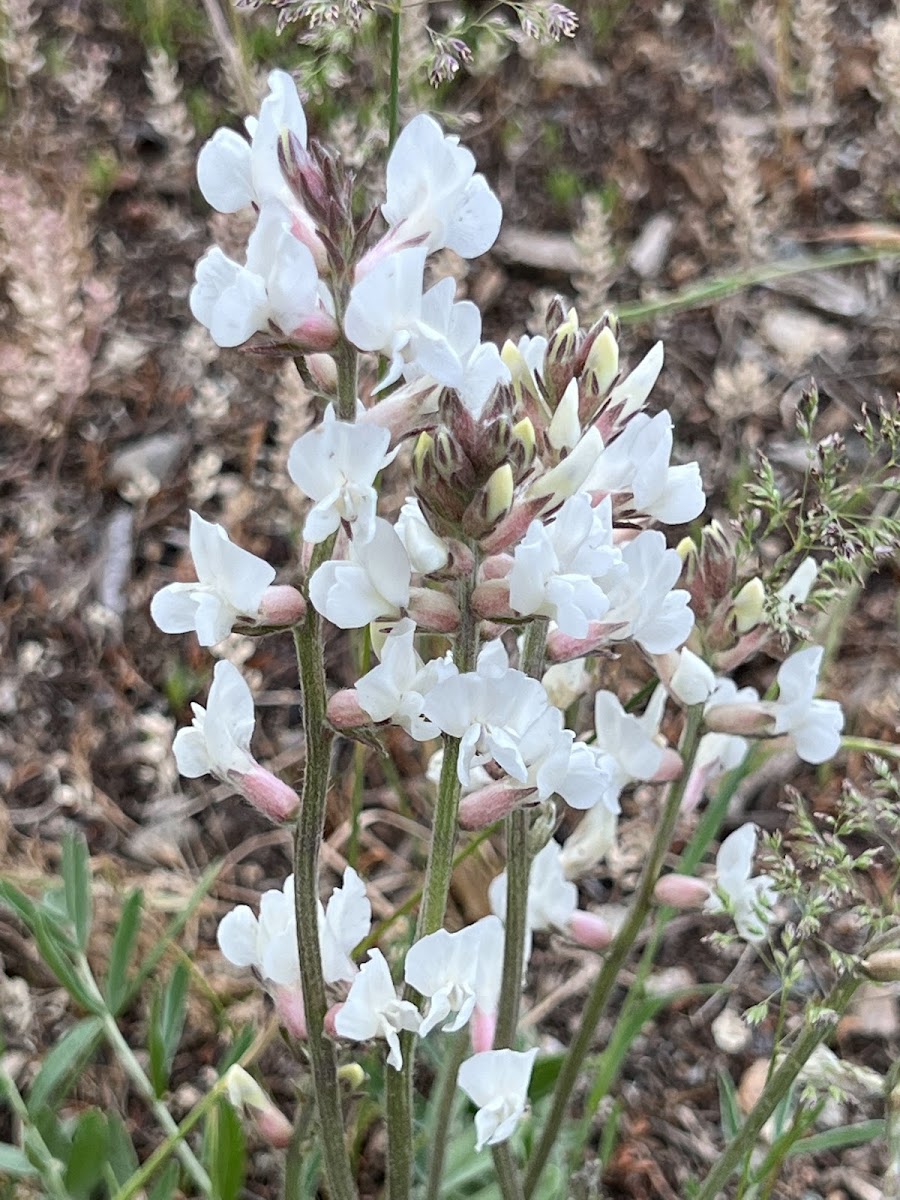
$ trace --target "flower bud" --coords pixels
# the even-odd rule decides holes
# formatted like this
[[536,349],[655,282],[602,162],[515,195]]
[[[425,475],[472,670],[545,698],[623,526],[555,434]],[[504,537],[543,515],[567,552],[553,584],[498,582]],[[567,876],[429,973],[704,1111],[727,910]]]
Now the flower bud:
[[873,981],[891,983],[900,981],[900,949],[895,948],[876,951],[860,963],[862,971]]
[[243,796],[274,822],[284,822],[296,817],[300,802],[299,798],[295,791],[269,771],[257,764],[254,768],[243,774],[234,776],[236,786]]
[[480,1053],[492,1049],[497,1025],[497,1012],[486,1012],[475,1006],[470,1022],[470,1034],[473,1053]]
[[585,389],[595,403],[603,398],[614,384],[619,370],[619,349],[615,334],[611,326],[605,325],[593,340],[586,359],[584,381]]
[[533,423],[529,418],[525,417],[513,426],[512,431],[514,441],[510,452],[511,458],[517,459],[516,464],[519,470],[523,472],[529,468],[535,457],[536,439]]
[[338,1079],[350,1089],[355,1091],[361,1088],[367,1079],[366,1073],[360,1064],[356,1063],[348,1063],[338,1068],[337,1073]]
[[764,614],[765,590],[762,580],[758,577],[754,577],[743,586],[732,603],[732,613],[734,617],[737,632],[741,634],[748,632],[761,622]]
[[515,559],[509,554],[495,554],[485,559],[481,567],[481,578],[486,581],[504,579],[509,575]]
[[344,730],[372,724],[372,719],[359,704],[358,697],[355,689],[342,689],[330,696],[326,711],[327,719],[334,728]]
[[323,352],[315,352],[305,356],[306,365],[312,379],[322,391],[330,394],[336,392],[338,379],[336,362],[332,356]]
[[259,619],[261,623],[268,625],[286,626],[296,624],[306,613],[306,601],[302,594],[295,588],[289,585],[273,585],[264,590],[259,607]]
[[662,759],[660,765],[650,781],[655,783],[664,782],[669,782],[680,777],[682,773],[684,764],[678,752],[668,747],[663,750]]
[[549,509],[575,494],[584,483],[603,449],[602,437],[594,427],[588,429],[573,450],[556,466],[538,478],[526,492],[526,499],[542,499],[547,501],[545,508]]
[[483,828],[501,819],[514,810],[525,797],[534,794],[534,789],[513,786],[507,781],[498,781],[468,794],[461,799],[459,807],[459,822],[462,828],[471,830]]
[[714,605],[730,594],[734,585],[736,573],[736,555],[734,546],[723,528],[718,521],[713,520],[702,529],[699,556],[699,572],[703,579],[705,592]]
[[425,588],[411,588],[407,613],[420,629],[440,633],[452,633],[459,627],[460,613],[455,601],[445,593],[435,589]]
[[333,318],[323,310],[307,315],[294,329],[285,332],[291,341],[297,343],[304,351],[327,351],[334,347],[338,339],[339,329]]
[[588,949],[597,950],[606,949],[611,943],[613,939],[613,933],[608,923],[598,915],[577,909],[570,919],[566,927],[566,931],[572,939]]
[[571,451],[581,438],[581,424],[579,418],[579,393],[577,380],[573,378],[567,386],[551,420],[547,432],[548,441],[555,450]]
[[771,733],[774,727],[775,719],[766,706],[765,702],[743,704],[729,704],[715,705],[707,710],[704,717],[706,727],[709,731],[746,736],[763,736]]
[[528,853],[530,858],[536,857],[548,844],[553,837],[558,821],[558,817],[556,803],[551,797],[541,803],[528,831]]
[[514,617],[509,605],[509,585],[506,579],[491,579],[480,584],[475,588],[471,598],[472,611],[481,619],[492,620]]
[[786,582],[778,591],[779,598],[787,602],[792,602],[799,605],[805,603],[818,575],[818,567],[814,559],[807,556],[795,570]]
[[248,1072],[235,1063],[227,1072],[226,1081],[228,1096],[232,1105],[240,1112],[248,1112],[260,1133],[270,1145],[279,1149],[285,1149],[290,1143],[293,1132],[292,1124]]
[[514,483],[512,469],[508,462],[496,469],[490,477],[486,486],[486,498],[485,519],[488,525],[493,526],[508,512],[512,504],[514,492]]
[[541,681],[551,704],[564,712],[572,704],[588,691],[591,685],[591,678],[585,667],[585,659],[577,658],[565,663],[555,664],[549,667],[544,674]]
[[329,189],[321,170],[308,150],[291,130],[284,128],[280,134],[278,149],[278,158],[282,174],[292,192],[305,208],[310,211],[323,211],[330,202]]
[[654,899],[660,904],[681,909],[692,909],[701,908],[711,896],[711,888],[701,880],[687,875],[671,874],[658,879],[654,889]]
[[421,484],[423,481],[423,469],[425,461],[432,457],[434,442],[432,435],[424,430],[418,437],[413,453],[413,470],[416,478]]
[[[677,665],[668,680],[661,677],[674,697],[683,704],[688,706],[705,703],[715,689],[716,684],[715,677],[710,667],[694,653],[685,647],[676,655]],[[664,657],[671,658],[671,654]]]

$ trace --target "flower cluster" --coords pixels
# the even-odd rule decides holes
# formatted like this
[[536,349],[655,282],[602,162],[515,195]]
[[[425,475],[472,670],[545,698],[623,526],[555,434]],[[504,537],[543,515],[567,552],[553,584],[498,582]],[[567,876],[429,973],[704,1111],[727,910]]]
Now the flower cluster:
[[[699,547],[671,549],[661,527],[692,523],[706,506],[697,463],[673,464],[673,425],[669,413],[644,411],[664,360],[658,343],[629,374],[620,370],[616,323],[607,316],[587,329],[557,301],[547,311],[547,334],[498,347],[482,341],[480,310],[447,277],[425,288],[428,257],[444,248],[472,258],[490,249],[500,228],[501,206],[467,151],[427,116],[416,117],[400,134],[387,165],[381,236],[369,238],[379,214],[355,221],[349,182],[326,152],[309,143],[302,105],[290,76],[275,70],[258,118],[246,121],[248,138],[220,129],[201,151],[198,174],[205,199],[224,213],[252,205],[258,218],[242,265],[212,248],[198,264],[191,309],[223,348],[258,343],[294,358],[316,353],[326,395],[322,420],[291,447],[286,470],[309,504],[302,530],[301,580],[276,587],[274,569],[194,513],[189,543],[198,580],[171,583],[153,599],[152,617],[166,633],[195,631],[202,645],[215,646],[234,629],[257,635],[302,622],[369,631],[379,662],[326,704],[329,725],[371,741],[389,723],[419,742],[443,738],[440,789],[464,827],[476,828],[531,807],[550,815],[558,801],[585,815],[564,846],[552,839],[552,819],[530,865],[525,958],[536,931],[555,931],[598,951],[614,937],[602,915],[579,908],[576,878],[610,850],[625,789],[677,779],[685,763],[663,733],[674,710],[702,711],[706,730],[684,792],[684,807],[698,803],[712,781],[741,762],[753,737],[786,735],[806,762],[820,763],[837,751],[843,715],[835,702],[814,699],[822,651],[803,649],[780,666],[778,700],[764,701],[723,673],[766,644],[762,619],[748,624],[746,589],[739,590],[728,548],[710,525]],[[403,958],[401,994],[390,959],[374,944],[360,967],[355,950],[370,937],[371,909],[363,880],[351,868],[318,912],[319,955],[332,1006],[324,1026],[335,1039],[384,1039],[391,1068],[403,1068],[403,1035],[471,1029],[474,1055],[461,1066],[459,1083],[476,1105],[477,1147],[505,1141],[524,1115],[535,1052],[494,1047],[508,892],[505,873],[489,889],[493,914],[453,933],[442,929],[419,936]],[[238,668],[220,661],[206,703],[174,741],[179,770],[189,778],[209,773],[233,787],[276,821],[294,818],[299,796],[250,754],[255,706]],[[228,916],[219,927],[219,947],[232,964],[254,970],[292,1033],[306,1035],[293,878]],[[750,878],[756,832],[746,826],[721,846],[716,887],[678,878],[660,893],[731,911],[740,937],[759,941],[775,897],[766,876]],[[630,642],[657,684],[642,707],[595,683],[597,661],[610,658]],[[405,441],[411,446],[412,476],[400,514],[379,511],[378,481]],[[546,646],[547,662],[529,663],[506,632],[530,628]],[[591,693],[593,725],[578,724],[580,700]]]

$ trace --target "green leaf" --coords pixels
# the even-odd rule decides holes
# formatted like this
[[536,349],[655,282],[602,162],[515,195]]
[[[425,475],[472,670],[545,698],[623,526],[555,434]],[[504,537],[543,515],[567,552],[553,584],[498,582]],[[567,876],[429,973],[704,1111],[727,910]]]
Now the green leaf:
[[887,1123],[882,1119],[874,1119],[856,1124],[837,1127],[802,1139],[794,1143],[787,1152],[789,1156],[839,1150],[847,1147],[865,1144],[884,1137]]
[[0,1176],[6,1176],[16,1178],[36,1177],[39,1173],[21,1149],[9,1144],[0,1144]]
[[248,1023],[235,1036],[233,1041],[220,1060],[217,1066],[217,1071],[220,1076],[224,1075],[231,1066],[238,1062],[245,1052],[249,1048],[258,1032],[257,1028]]
[[246,1158],[244,1136],[240,1120],[232,1106],[224,1100],[220,1100],[207,1117],[205,1126],[204,1155],[212,1186],[212,1200],[237,1200],[244,1182]]
[[43,960],[60,982],[81,1007],[88,1012],[97,1013],[102,1009],[96,998],[88,989],[80,977],[72,960],[72,954],[76,949],[44,913],[39,913],[33,931],[34,937]]
[[92,922],[92,882],[89,853],[86,840],[83,834],[65,834],[63,841],[62,869],[67,913],[75,931],[77,943],[81,950],[86,950]]
[[109,1150],[108,1154],[109,1164],[117,1186],[123,1186],[139,1167],[139,1161],[130,1136],[122,1118],[114,1111],[110,1111],[107,1118],[109,1134]]
[[171,1200],[175,1193],[179,1180],[179,1165],[174,1161],[170,1161],[160,1173],[154,1185],[149,1189],[148,1200]]
[[33,931],[38,917],[38,908],[33,901],[17,888],[6,880],[0,879],[0,901],[13,910],[28,928]]
[[742,1119],[734,1083],[729,1074],[721,1070],[718,1074],[718,1082],[720,1105],[720,1114],[723,1133],[726,1142],[731,1141],[736,1135],[742,1124]]
[[66,1189],[73,1200],[90,1200],[91,1194],[103,1176],[103,1170],[108,1157],[109,1133],[105,1117],[98,1109],[90,1109],[82,1116],[74,1132],[71,1150],[65,1174]]
[[33,1116],[43,1108],[52,1108],[64,1097],[75,1078],[83,1069],[94,1053],[101,1038],[103,1027],[102,1021],[96,1017],[89,1017],[82,1020],[72,1027],[46,1056],[30,1089],[27,1101],[29,1113]]
[[142,917],[143,893],[139,889],[131,892],[124,903],[110,952],[109,964],[106,979],[106,998],[113,1015],[118,1015],[124,1005],[129,992],[127,975]]
[[563,1053],[546,1056],[537,1060],[534,1065],[528,1091],[529,1098],[534,1105],[552,1092],[565,1058]]
[[178,962],[174,969],[168,983],[162,991],[157,991],[152,1004],[148,1041],[151,1080],[157,1097],[161,1096],[166,1090],[174,1056],[181,1039],[185,1017],[189,976],[188,970],[183,962]]

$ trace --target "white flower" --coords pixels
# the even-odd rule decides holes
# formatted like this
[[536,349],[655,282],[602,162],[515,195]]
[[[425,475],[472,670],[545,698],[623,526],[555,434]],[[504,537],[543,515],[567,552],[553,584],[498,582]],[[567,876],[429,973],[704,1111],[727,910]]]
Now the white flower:
[[228,661],[219,661],[216,666],[205,709],[197,703],[191,705],[194,715],[191,727],[179,729],[174,740],[173,749],[180,774],[190,778],[197,778],[205,774],[211,774],[225,782],[234,782],[233,775],[241,776],[253,770],[257,765],[249,749],[255,722],[254,706],[250,689],[236,667]]
[[384,643],[380,655],[381,663],[359,679],[356,688],[358,703],[374,722],[389,720],[405,729],[415,740],[424,741],[439,735],[439,730],[422,716],[423,700],[437,684],[458,673],[450,657],[433,659],[424,665],[414,647],[415,623],[407,617],[394,626]]
[[577,379],[573,378],[566,388],[547,429],[547,438],[550,446],[557,450],[572,450],[582,435],[579,413],[579,389]]
[[587,636],[590,622],[598,620],[609,610],[610,603],[603,584],[625,574],[621,553],[612,544],[611,509],[607,501],[593,509],[587,496],[579,493],[566,501],[554,519],[546,524],[536,520],[531,523],[524,538],[515,549],[513,565],[508,575],[510,608],[523,615],[539,614],[555,620],[563,633],[580,639]]
[[673,444],[672,421],[668,412],[661,412],[652,418],[640,413],[631,418],[622,433],[603,450],[584,485],[585,490],[617,494],[631,494],[634,509],[667,524],[685,523],[698,516],[705,506],[698,464],[694,462],[686,465],[673,467],[669,465]]
[[[710,782],[723,774],[740,766],[746,756],[749,742],[743,737],[715,732],[703,734],[699,744],[694,766],[696,770],[704,770],[706,782]],[[739,688],[729,677],[717,677],[715,689],[704,707],[704,713],[719,705],[756,704],[759,699],[758,692],[753,687]]]
[[818,574],[818,567],[814,559],[807,557],[802,561],[782,587],[777,592],[778,597],[786,603],[803,604],[807,599]]
[[336,419],[333,407],[328,405],[322,423],[299,438],[291,448],[288,459],[288,473],[301,491],[315,502],[304,524],[303,537],[306,542],[319,543],[325,540],[345,522],[351,526],[354,541],[360,545],[370,542],[375,532],[376,493],[373,485],[376,475],[393,460],[396,452],[388,453],[390,438],[389,431],[370,424],[344,422]]
[[381,1036],[387,1041],[389,1049],[388,1064],[398,1070],[403,1066],[399,1038],[400,1030],[418,1031],[421,1018],[415,1005],[398,998],[387,963],[379,949],[371,949],[369,953],[369,961],[363,964],[350,989],[346,1002],[340,1007],[335,1018],[335,1030],[339,1036],[360,1042]]
[[707,912],[716,913],[727,909],[733,917],[739,936],[750,943],[764,940],[771,911],[778,899],[769,876],[750,877],[757,839],[757,830],[753,824],[745,824],[724,840],[716,857],[716,881],[717,893],[710,897],[705,906]]
[[[269,890],[261,895],[259,919],[247,905],[238,906],[225,916],[219,926],[217,937],[220,948],[227,959],[236,965],[255,969],[263,980],[287,987],[300,987],[301,979],[297,940],[293,874],[286,879],[281,890]],[[364,885],[353,867],[344,870],[342,886],[334,889],[326,907],[318,903],[318,926],[324,978],[327,983],[352,980],[358,971],[349,954],[368,934],[371,922],[371,908]]]
[[501,205],[481,174],[474,174],[475,161],[470,151],[460,146],[458,137],[444,135],[437,123],[427,115],[419,115],[408,124],[399,136],[388,161],[386,173],[386,199],[381,211],[392,229],[391,239],[406,243],[421,239],[427,254],[446,247],[465,258],[474,258],[488,250],[497,237],[502,216]]
[[658,341],[624,380],[619,383],[613,388],[607,406],[612,409],[621,404],[622,408],[616,423],[621,425],[641,410],[661,371],[664,360],[664,347],[662,342]]
[[595,698],[595,723],[596,741],[590,749],[604,761],[610,774],[610,785],[601,798],[602,803],[614,814],[619,812],[619,796],[626,785],[639,780],[651,780],[662,767],[665,751],[655,742],[665,705],[665,690],[661,687],[656,689],[644,713],[639,717],[626,712],[617,697],[609,691],[597,691]]
[[548,339],[542,335],[534,336],[523,335],[516,344],[508,339],[503,345],[501,356],[510,371],[512,385],[517,399],[521,402],[524,391],[532,400],[537,400],[545,411],[546,406],[538,381],[544,367],[548,346]]
[[694,617],[689,607],[690,594],[683,590],[671,590],[681,574],[682,564],[677,551],[668,549],[663,534],[658,531],[646,530],[622,547],[622,559],[628,569],[628,575],[612,582],[609,588],[611,607],[605,618],[606,623],[625,622],[625,627],[610,634],[613,640],[632,638],[649,653],[658,654],[677,649],[687,640],[694,623]]
[[[474,766],[469,772],[469,781],[468,785],[462,785],[461,796],[464,797],[483,788],[488,786],[494,782],[492,776],[482,766]],[[425,778],[435,787],[439,786],[443,768],[444,754],[443,749],[439,749],[430,757],[426,767]]]
[[602,802],[587,810],[582,820],[562,846],[560,860],[566,879],[578,878],[606,858],[616,843],[618,815]]
[[478,1108],[475,1119],[476,1133],[476,1149],[480,1150],[486,1145],[500,1144],[509,1138],[527,1111],[529,1083],[537,1049],[521,1052],[504,1049],[486,1051],[472,1056],[461,1065],[458,1076],[458,1084]]
[[351,541],[348,561],[327,561],[315,571],[309,582],[309,596],[316,610],[340,628],[359,628],[379,618],[398,616],[408,604],[411,572],[408,556],[392,526],[381,518],[376,518],[374,536],[364,546]]
[[180,633],[196,630],[201,645],[212,646],[227,636],[241,616],[251,621],[259,620],[263,594],[275,578],[276,570],[263,560],[231,542],[223,526],[206,521],[193,510],[190,515],[190,549],[198,579],[196,583],[174,583],[160,590],[151,601],[151,616],[158,627],[165,633]]
[[577,700],[591,688],[591,676],[586,667],[586,658],[576,658],[563,663],[554,664],[545,671],[541,681],[551,704],[564,712]]
[[[552,838],[531,861],[526,918],[526,927],[530,942],[530,932],[542,930],[565,930],[578,905],[578,895],[576,885],[566,880],[561,863],[561,847]],[[505,921],[507,901],[507,873],[504,871],[490,882],[488,895],[492,910],[501,920]]]
[[777,675],[779,690],[778,700],[766,706],[775,718],[774,734],[789,733],[794,741],[797,753],[802,760],[814,764],[822,763],[836,754],[840,746],[840,735],[845,721],[840,703],[830,700],[814,699],[823,653],[822,647],[810,647],[794,654],[781,665]]
[[404,970],[404,980],[429,1000],[418,1034],[423,1037],[440,1024],[446,1032],[456,1032],[468,1022],[476,1005],[484,1011],[490,1011],[494,987],[479,988],[479,982],[496,974],[491,968],[503,955],[503,931],[501,922],[494,916],[488,916],[455,933],[440,930],[417,941],[407,952]]
[[263,99],[258,119],[250,116],[244,121],[251,142],[229,129],[218,129],[203,146],[198,157],[197,176],[201,192],[209,204],[219,212],[231,213],[253,204],[258,210],[275,199],[288,210],[293,233],[303,241],[314,244],[316,236],[312,219],[288,187],[278,162],[278,146],[284,130],[289,130],[305,149],[307,142],[307,125],[302,105],[291,75],[276,69],[268,75],[269,94]]
[[446,542],[435,533],[426,522],[417,500],[413,497],[407,497],[402,507],[394,528],[408,554],[412,570],[417,573],[428,574],[441,570],[446,567],[449,560],[449,552]]
[[683,648],[680,652],[678,665],[673,674],[669,686],[674,696],[686,705],[693,705],[707,702],[714,693],[716,686],[716,679],[710,667],[689,649]]

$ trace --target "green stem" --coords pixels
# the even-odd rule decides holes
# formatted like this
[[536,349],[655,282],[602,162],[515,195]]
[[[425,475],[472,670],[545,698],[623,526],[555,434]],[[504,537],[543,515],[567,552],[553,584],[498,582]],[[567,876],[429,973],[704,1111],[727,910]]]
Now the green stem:
[[831,1018],[821,1020],[806,1027],[767,1083],[755,1105],[736,1135],[729,1143],[696,1194],[694,1200],[714,1200],[719,1197],[733,1172],[755,1145],[763,1127],[798,1076],[802,1068],[816,1048],[834,1026],[837,1017],[845,1010],[861,981],[849,976],[838,981],[824,1003],[824,1008],[833,1014]]
[[459,1068],[466,1055],[469,1043],[469,1030],[464,1028],[444,1039],[445,1053],[442,1061],[433,1104],[434,1116],[429,1130],[430,1152],[426,1191],[427,1200],[438,1200],[441,1190],[444,1163],[450,1128],[457,1099],[457,1079]]
[[[337,416],[341,421],[355,422],[358,394],[357,374],[358,370],[358,354],[355,348],[342,338],[333,352],[337,370]],[[343,320],[342,313],[338,313],[339,320]]]
[[495,1169],[503,1200],[526,1200],[516,1165],[507,1141],[492,1148]]
[[388,121],[389,126],[388,135],[388,152],[392,149],[397,139],[399,127],[400,60],[401,34],[402,0],[396,0],[396,5],[391,12],[390,41],[390,83]]
[[[564,1059],[554,1091],[550,1112],[537,1145],[529,1161],[524,1186],[525,1200],[533,1194],[557,1138],[583,1062],[590,1050],[597,1026],[615,986],[619,972],[627,958],[653,904],[653,892],[674,832],[689,774],[686,769],[670,788],[638,888],[624,922],[612,944],[584,1009],[579,1030]],[[702,704],[689,708],[680,751],[685,763],[693,761],[702,730],[703,716]]]
[[873,247],[861,250],[856,248],[761,265],[750,269],[711,279],[703,283],[675,294],[664,295],[655,300],[624,305],[616,310],[617,319],[626,324],[639,322],[670,313],[707,306],[725,297],[752,287],[776,280],[811,272],[900,258],[900,251],[883,247]]
[[860,737],[848,736],[841,738],[841,744],[844,749],[866,752],[880,756],[900,759],[900,746],[884,742],[879,740]]
[[[323,641],[320,617],[311,604],[302,622],[293,629],[302,695],[302,712],[305,737],[306,759],[294,848],[294,880],[298,946],[309,1051],[325,1169],[331,1200],[355,1200],[356,1191],[344,1135],[344,1120],[333,1044],[324,1034],[324,1021],[328,1006],[322,968],[318,923],[318,858],[324,826],[330,771],[333,734],[327,723]],[[331,539],[320,548],[326,557],[331,553]]]
[[41,1135],[37,1127],[33,1124],[25,1101],[11,1075],[0,1064],[0,1094],[7,1102],[13,1114],[22,1127],[23,1141],[31,1152],[32,1157],[38,1160],[37,1168],[43,1184],[47,1190],[47,1195],[55,1200],[70,1200],[70,1195],[66,1187],[62,1171],[62,1164],[54,1156]]
[[[431,840],[415,936],[417,941],[443,927],[453,867],[461,787],[457,774],[460,739],[445,736],[442,768],[435,806]],[[388,1067],[385,1080],[388,1140],[388,1194],[391,1200],[409,1200],[413,1162],[412,1104],[412,1082],[416,1045],[416,1036],[406,1031],[400,1038],[403,1065],[398,1072]],[[477,656],[479,622],[472,610],[471,597],[478,568],[478,559],[476,554],[471,577],[460,582],[459,593],[460,624],[454,643],[454,661],[461,674],[473,670]]]
[[[530,865],[528,849],[529,816],[526,810],[518,807],[506,817],[507,883],[503,969],[496,1030],[493,1044],[495,1049],[513,1047],[518,1024],[524,966],[524,954],[527,931],[527,909]],[[526,633],[520,668],[530,678],[540,678],[543,672],[548,626],[547,618],[539,618],[530,624]]]

